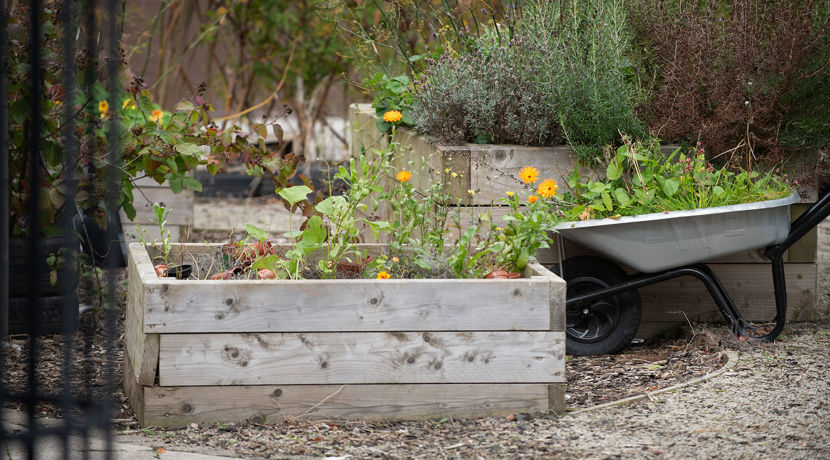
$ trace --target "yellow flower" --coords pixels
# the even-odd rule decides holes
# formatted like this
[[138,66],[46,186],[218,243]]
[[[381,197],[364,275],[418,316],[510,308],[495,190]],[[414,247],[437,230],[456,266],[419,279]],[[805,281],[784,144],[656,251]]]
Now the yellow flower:
[[528,202],[532,204],[533,203],[534,203],[538,200],[538,196],[534,195],[530,195],[528,198]]
[[537,194],[542,197],[547,199],[552,197],[555,195],[558,188],[558,185],[555,180],[551,179],[546,179],[537,187]]
[[467,192],[472,196],[473,195],[475,195],[475,191],[473,189],[469,189]]
[[158,110],[153,110],[151,115],[150,120],[158,124],[161,120],[163,116],[163,112],[164,111],[156,109]]
[[389,123],[399,123],[402,119],[402,113],[396,110],[390,110],[383,114],[383,120]]
[[99,104],[98,108],[100,113],[104,114],[109,111],[109,106],[107,100],[103,100],[99,102]]
[[125,99],[122,105],[122,110],[125,109],[130,108],[128,109],[133,109],[136,107],[131,99]]
[[377,275],[377,279],[390,279],[391,277],[391,276],[388,272],[384,271],[380,271]]
[[539,172],[536,168],[531,166],[527,166],[520,170],[519,176],[522,181],[527,184],[532,184],[536,182],[539,178]]
[[450,168],[445,168],[444,172],[448,174],[451,172]]
[[458,173],[454,172],[453,173],[452,171],[451,176],[454,178],[458,177]]
[[412,175],[412,173],[408,171],[404,170],[402,170],[396,175],[396,179],[401,182],[405,182],[411,179]]
[[511,197],[515,195],[515,193],[511,191],[507,191],[505,192],[508,197]]
[[503,231],[504,230],[500,227],[495,227],[495,230],[499,232]]

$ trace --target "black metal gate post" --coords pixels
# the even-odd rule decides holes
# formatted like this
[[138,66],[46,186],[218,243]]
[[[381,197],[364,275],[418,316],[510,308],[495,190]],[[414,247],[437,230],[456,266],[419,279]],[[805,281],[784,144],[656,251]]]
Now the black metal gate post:
[[[42,0],[14,2],[16,14],[28,4],[26,23],[30,31],[26,47],[28,54],[25,144],[27,170],[24,175],[30,186],[26,191],[27,260],[39,261],[45,258],[39,208],[42,197],[40,163],[43,138],[59,135],[66,205],[56,225],[63,230],[62,245],[69,259],[76,256],[79,242],[73,231],[73,216],[76,212],[75,201],[78,191],[78,166],[81,153],[78,130],[91,128],[76,122],[79,109],[74,105],[78,94],[88,102],[92,99],[96,57],[103,54],[108,106],[117,114],[120,107],[120,29],[122,1],[68,0],[53,3]],[[105,297],[100,310],[105,338],[105,358],[102,370],[87,364],[81,368],[75,363],[77,302],[69,302],[75,296],[74,272],[78,264],[70,260],[58,269],[61,306],[60,341],[62,345],[60,384],[49,389],[38,378],[39,357],[45,352],[42,346],[42,303],[33,263],[29,267],[26,312],[28,338],[27,381],[11,388],[6,381],[0,381],[0,410],[6,410],[12,402],[25,410],[26,429],[12,432],[0,416],[0,456],[5,457],[10,447],[12,454],[24,452],[27,458],[68,458],[78,456],[77,445],[88,446],[93,433],[103,433],[106,458],[111,458],[113,396],[117,391],[116,347],[118,303],[116,289],[118,261],[113,251],[109,251],[103,265],[106,273]],[[7,312],[10,302],[10,210],[12,195],[12,161],[9,99],[15,94],[9,78],[20,70],[11,68],[12,54],[18,47],[10,42],[10,22],[12,18],[9,0],[0,0],[0,161],[0,204],[0,290],[0,339],[5,343],[7,336]],[[65,95],[61,107],[60,133],[46,133],[43,112],[47,74],[42,67],[41,56],[44,50],[41,19],[45,6],[58,6],[57,29],[60,33],[60,88]],[[104,203],[107,213],[119,213],[121,157],[117,116],[108,116],[104,122],[106,133],[106,194]],[[38,419],[40,406],[48,403],[60,411],[64,423],[47,425]],[[85,321],[82,340],[85,359],[93,352],[92,341],[96,333],[93,321]],[[86,81],[78,85],[79,66],[76,62],[79,43],[84,49]],[[0,346],[0,375],[8,376],[9,353],[5,346]],[[59,441],[60,452],[41,449],[46,439]],[[104,395],[91,393],[91,388],[102,383],[96,376],[103,372]],[[116,229],[109,225],[107,241],[117,240]],[[78,38],[81,29],[86,33]]]
[[[4,211],[9,209],[10,203],[9,161],[8,138],[7,58],[8,36],[7,32],[8,24],[8,0],[0,0],[0,203],[2,207],[0,211],[0,341],[4,341],[8,334],[9,282],[9,213]],[[0,350],[0,367],[4,367],[2,362],[4,351]]]

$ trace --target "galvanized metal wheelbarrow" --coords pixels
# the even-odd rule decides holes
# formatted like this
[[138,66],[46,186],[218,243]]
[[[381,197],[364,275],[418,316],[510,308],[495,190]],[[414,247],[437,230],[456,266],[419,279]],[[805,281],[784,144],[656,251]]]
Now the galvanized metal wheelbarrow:
[[[722,314],[737,335],[771,342],[781,333],[786,320],[787,298],[783,259],[784,252],[830,214],[830,192],[828,192],[790,225],[789,205],[797,201],[796,195],[781,199],[737,205],[642,215],[637,216],[563,223],[555,228],[563,238],[574,241],[607,257],[581,256],[569,258],[553,266],[567,282],[567,353],[579,355],[614,353],[628,345],[639,327],[640,317],[640,299],[637,289],[682,276],[693,276],[702,282]],[[771,262],[777,316],[771,322],[759,323],[746,321],[714,272],[701,261],[765,247],[764,254]],[[629,275],[611,260],[627,265],[640,273]]]

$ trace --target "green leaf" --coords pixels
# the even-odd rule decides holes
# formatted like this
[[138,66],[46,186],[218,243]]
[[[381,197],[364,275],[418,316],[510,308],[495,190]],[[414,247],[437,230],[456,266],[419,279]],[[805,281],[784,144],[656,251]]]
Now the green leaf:
[[603,191],[601,195],[602,199],[603,202],[607,210],[610,211],[613,209],[613,202],[610,195],[607,191]]
[[520,271],[524,269],[526,266],[530,256],[530,253],[527,247],[522,247],[522,248],[516,261],[516,269]]
[[628,194],[624,188],[618,188],[614,190],[614,196],[621,207],[625,208],[629,206],[631,202],[631,200]]
[[303,232],[301,241],[305,244],[313,244],[317,245],[326,240],[326,232],[324,224],[320,216],[313,216],[308,219],[305,230]]
[[616,160],[612,160],[608,165],[606,171],[606,179],[613,181],[617,180],[621,177],[621,173],[620,169]]
[[607,187],[605,183],[599,182],[591,182],[588,184],[588,188],[590,192],[597,194],[601,193],[605,191]]
[[662,186],[663,190],[666,195],[670,197],[674,195],[678,190],[680,186],[680,181],[674,178],[666,179]]
[[288,201],[291,206],[295,205],[297,203],[306,199],[308,194],[312,192],[310,188],[304,185],[300,186],[294,186],[282,189],[278,194],[287,201]]
[[378,118],[376,122],[377,129],[382,133],[386,133],[391,130],[392,126],[392,124],[385,121],[382,118]]
[[251,265],[251,268],[257,270],[265,268],[270,269],[275,272],[278,265],[281,265],[281,261],[280,256],[276,255],[269,255],[259,259]]
[[135,220],[136,214],[137,214],[136,210],[132,204],[132,203],[125,202],[123,203],[122,204],[122,208],[126,215],[130,220]]
[[172,191],[177,194],[182,192],[183,188],[183,181],[181,176],[174,175],[169,173],[166,177]]
[[156,202],[153,205],[153,212],[157,223],[161,223],[165,221],[167,216],[169,212],[163,204]]
[[194,178],[187,176],[183,176],[183,184],[186,189],[193,190],[199,192],[203,190],[201,182]]
[[342,196],[338,195],[334,195],[327,198],[316,205],[315,209],[322,214],[331,217],[337,214],[338,209],[342,209],[346,204],[346,199]]
[[183,155],[194,156],[201,156],[203,152],[196,144],[190,143],[180,143],[175,145],[175,150],[179,153]]
[[268,235],[266,231],[249,223],[245,223],[245,228],[247,233],[252,237],[261,242],[266,240]]
[[721,196],[725,193],[725,190],[720,186],[717,185],[712,188],[712,193],[716,196],[720,197]]

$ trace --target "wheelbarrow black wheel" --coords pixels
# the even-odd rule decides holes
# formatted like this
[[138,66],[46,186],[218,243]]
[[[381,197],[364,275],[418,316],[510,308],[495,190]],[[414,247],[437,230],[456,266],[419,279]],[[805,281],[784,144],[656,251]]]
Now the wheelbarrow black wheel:
[[[568,354],[577,355],[591,355],[616,353],[629,345],[640,325],[641,307],[640,298],[635,289],[623,293],[566,307],[566,345]],[[625,272],[617,265],[600,257],[580,256],[567,259],[564,263],[564,278],[567,283],[567,297],[570,298],[622,283],[628,278]]]

